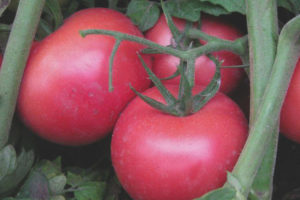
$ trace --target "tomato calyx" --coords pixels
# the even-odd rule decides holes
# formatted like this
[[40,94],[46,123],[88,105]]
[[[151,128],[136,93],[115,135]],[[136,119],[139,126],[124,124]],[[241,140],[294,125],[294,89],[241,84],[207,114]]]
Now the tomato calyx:
[[[240,38],[234,41],[225,40],[208,35],[202,32],[192,32],[193,37],[190,37],[190,30],[194,29],[192,23],[187,23],[183,31],[178,30],[171,17],[166,10],[162,2],[162,6],[166,19],[168,25],[172,34],[172,43],[168,46],[164,46],[146,39],[120,33],[115,31],[101,30],[84,30],[79,33],[84,37],[89,34],[102,34],[112,36],[117,39],[110,58],[110,72],[112,65],[114,55],[117,50],[120,43],[124,40],[140,43],[148,47],[138,52],[137,52],[145,70],[146,70],[149,76],[162,95],[165,101],[165,104],[150,98],[138,92],[131,86],[131,89],[141,98],[147,103],[153,107],[163,112],[177,116],[184,116],[192,114],[200,110],[216,93],[220,87],[221,80],[220,70],[222,61],[220,61],[209,53],[221,50],[228,50],[245,57],[247,50],[247,37]],[[166,79],[170,79],[180,75],[179,93],[177,98],[172,95],[162,83],[160,79],[148,68],[139,53],[150,54],[167,54],[172,55],[180,59],[180,63],[177,67],[177,71]],[[193,96],[192,94],[192,90],[195,84],[195,62],[196,58],[204,54],[216,64],[216,70],[213,78],[203,91]],[[206,41],[206,44],[193,48],[193,40],[196,35],[201,39]],[[109,83],[110,91],[112,88],[112,74],[110,74]]]
[[[178,98],[176,99],[168,90],[162,83],[161,81],[147,66],[140,55],[138,54],[141,61],[150,78],[162,95],[166,103],[164,104],[138,92],[132,86],[131,88],[135,93],[147,103],[153,107],[163,112],[177,116],[184,116],[192,114],[199,111],[216,93],[220,86],[221,81],[220,80],[220,62],[212,56],[208,56],[216,63],[216,71],[214,76],[209,85],[201,92],[193,96],[192,93],[193,86],[191,84],[188,80],[186,73],[188,72],[188,62],[181,61],[180,65],[178,66],[178,70],[181,75]],[[190,62],[193,64],[193,61]]]

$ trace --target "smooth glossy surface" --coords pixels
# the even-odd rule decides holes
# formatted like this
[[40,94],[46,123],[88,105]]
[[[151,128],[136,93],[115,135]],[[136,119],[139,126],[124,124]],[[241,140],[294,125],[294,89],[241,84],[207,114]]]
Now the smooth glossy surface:
[[[150,81],[138,58],[136,53],[145,47],[139,44],[125,41],[121,43],[114,60],[113,71],[113,92],[108,92],[108,78],[109,58],[115,41],[113,37],[98,35],[90,35],[85,38],[80,37],[79,30],[92,29],[103,29],[112,30],[143,37],[140,31],[133,25],[129,19],[119,12],[104,8],[93,8],[79,11],[66,20],[62,27],[42,41],[30,56],[25,72],[18,103],[20,114],[25,123],[40,136],[53,142],[66,145],[81,145],[93,142],[107,135],[112,129],[119,114],[130,100],[135,96],[129,87],[129,83],[138,90],[143,91],[150,85]],[[145,57],[146,61],[151,68],[150,57]]]
[[285,100],[282,107],[280,121],[280,130],[284,135],[293,140],[299,143],[300,143],[300,89],[300,60],[298,60],[294,73],[291,80]]
[[[223,185],[226,179],[226,171],[231,171],[246,140],[247,134],[247,123],[243,114],[239,108],[231,99],[220,93],[219,93],[197,113],[186,117],[177,117],[165,114],[152,108],[137,97],[131,102],[122,113],[114,129],[112,140],[111,151],[113,165],[117,175],[122,185],[134,200],[191,200],[202,195],[207,192]],[[161,96],[157,89],[151,88],[145,92],[145,94],[160,101],[163,101]],[[177,89],[173,86],[168,86],[172,93],[177,93]]]

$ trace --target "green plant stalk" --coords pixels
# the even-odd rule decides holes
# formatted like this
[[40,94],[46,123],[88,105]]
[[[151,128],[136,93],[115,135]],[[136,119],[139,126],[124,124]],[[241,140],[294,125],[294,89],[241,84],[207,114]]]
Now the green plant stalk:
[[[241,193],[245,196],[248,196],[249,191],[262,161],[269,144],[274,135],[274,130],[278,129],[278,121],[281,108],[289,83],[290,79],[295,67],[300,51],[300,15],[286,24],[283,28],[279,37],[276,57],[268,84],[263,95],[262,102],[257,111],[258,111],[250,129],[250,133],[248,139],[237,163],[232,173],[240,182],[242,189]],[[227,183],[226,185],[228,186],[231,183]]]
[[234,41],[220,40],[211,41],[211,42],[203,46],[196,48],[188,50],[180,50],[169,47],[163,46],[146,39],[139,37],[122,33],[116,31],[112,31],[99,29],[90,29],[88,30],[84,30],[80,31],[81,36],[84,37],[90,34],[99,34],[112,36],[121,40],[126,40],[136,42],[147,46],[158,51],[155,53],[163,53],[172,55],[177,57],[186,61],[190,60],[191,58],[195,58],[203,54],[208,54],[215,51],[224,50],[228,50],[240,55],[244,55],[247,51],[246,50],[248,40],[246,36],[238,39]]
[[24,0],[20,2],[6,48],[3,61],[2,68],[0,72],[0,150],[4,147],[7,142],[9,135],[11,124],[15,109],[18,92],[21,80],[26,63],[27,58],[30,50],[32,41],[34,37],[40,17],[45,1],[46,0]]
[[[276,54],[276,48],[278,37],[278,29],[277,4],[276,0],[246,0],[247,8],[246,13],[247,18],[248,34],[250,52],[250,81],[251,89],[250,102],[251,106],[250,113],[250,126],[252,125],[261,102],[266,86],[268,82]],[[273,136],[271,140],[272,141],[268,146],[266,154],[252,186],[252,190],[251,191],[252,195],[249,199],[257,199],[264,200],[271,199],[272,195],[273,177],[277,152],[278,136],[278,128],[270,130]]]

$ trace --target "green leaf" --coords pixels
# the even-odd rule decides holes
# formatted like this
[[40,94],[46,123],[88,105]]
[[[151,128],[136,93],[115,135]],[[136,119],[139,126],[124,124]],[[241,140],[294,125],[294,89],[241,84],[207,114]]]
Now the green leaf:
[[281,7],[282,7],[297,15],[298,14],[300,13],[300,1],[298,0],[277,0],[278,6]]
[[1,17],[3,13],[6,9],[10,3],[10,0],[0,0],[0,17]]
[[29,177],[24,184],[21,189],[17,196],[17,197],[22,198],[32,198],[30,199],[35,200],[46,199],[44,200],[50,199],[50,195],[49,184],[46,176],[41,172],[34,170],[30,173]]
[[84,6],[89,8],[94,7],[95,7],[95,0],[80,0],[80,1]]
[[236,194],[235,190],[231,188],[227,187],[223,187],[212,191],[206,194],[200,198],[194,199],[195,200],[233,200],[235,198]]
[[23,137],[22,146],[21,146],[19,155],[17,158],[17,167],[14,171],[14,172],[2,178],[0,182],[0,196],[10,192],[11,191],[21,182],[28,173],[32,166],[34,161],[34,151],[33,151],[31,142],[29,137]]
[[166,2],[165,5],[172,16],[188,20],[194,22],[199,20],[200,18],[200,12],[201,8],[200,7],[201,3],[199,3],[199,0],[192,0],[178,1],[170,0]]
[[79,175],[76,174],[69,171],[67,173],[67,184],[73,186],[71,187],[76,187],[82,183],[83,182],[83,178]]
[[55,196],[50,198],[50,200],[66,200],[64,196],[60,195],[59,196]]
[[227,10],[220,6],[217,6],[207,2],[199,2],[199,9],[203,12],[211,15],[218,16],[222,15],[229,14]]
[[74,192],[74,195],[77,200],[102,200],[104,197],[105,192],[106,188],[106,183],[104,182],[95,182],[91,181],[93,182],[87,182],[81,185],[80,186],[78,190]]
[[[56,161],[42,160],[37,163],[35,167],[38,171],[40,171],[49,179],[50,179],[57,176],[62,174],[61,169],[61,165],[60,161],[56,159]],[[59,157],[58,159],[60,159]]]
[[63,17],[60,5],[58,0],[47,0],[45,6],[45,10],[48,14],[52,16],[54,20],[54,30],[56,30],[63,22]]
[[245,14],[246,10],[246,7],[245,0],[232,0],[228,1],[220,0],[199,0],[200,2],[209,3],[213,5],[215,5],[224,8],[228,13],[237,12],[241,14]]
[[3,177],[12,173],[13,173],[16,168],[17,164],[17,156],[14,147],[11,145],[6,145],[0,152],[0,181],[2,181]]
[[126,14],[130,17],[133,22],[133,23],[137,25],[141,31],[145,31],[149,29],[154,26],[158,19],[160,14],[160,11],[158,6],[155,2],[151,2],[147,0],[131,0],[128,6]]
[[50,190],[52,194],[61,194],[63,192],[65,185],[66,187],[67,179],[65,175],[59,175],[54,177],[49,180],[49,184]]

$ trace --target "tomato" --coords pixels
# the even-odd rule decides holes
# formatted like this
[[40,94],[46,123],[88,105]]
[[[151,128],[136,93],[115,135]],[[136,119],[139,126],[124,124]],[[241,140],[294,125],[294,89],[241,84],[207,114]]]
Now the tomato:
[[[243,35],[233,26],[217,18],[209,16],[203,16],[201,23],[201,30],[206,33],[213,36],[228,40],[235,40]],[[215,72],[215,64],[207,56],[203,55],[196,59],[195,68],[195,85],[208,85]],[[164,55],[154,55],[153,72],[160,78],[168,77],[174,74],[179,64],[179,59],[173,56],[164,54]],[[146,33],[146,38],[159,44],[166,46],[171,44],[172,35],[168,27],[164,16],[162,14],[155,26]],[[225,69],[221,69],[221,84],[220,91],[228,93],[234,90],[243,76],[243,70],[236,68],[227,68]],[[241,65],[242,63],[239,56],[227,51],[221,51],[212,53],[220,60],[223,60],[223,66]],[[178,29],[183,30],[185,27],[185,20],[174,18],[174,22]],[[174,84],[179,84],[180,78],[178,77],[173,79],[164,81],[165,83]],[[206,42],[202,41],[200,42],[203,44]]]
[[299,121],[300,111],[300,103],[299,105],[300,99],[300,59],[299,59],[296,65],[296,67],[289,86],[284,102],[282,107],[280,119],[280,130],[284,135],[293,140],[299,143],[300,143],[300,125]]
[[[181,117],[172,116],[161,112],[151,107],[139,98],[136,98],[130,102],[119,118],[113,132],[111,148],[111,154],[113,166],[122,185],[133,199],[146,200],[189,200],[198,197],[211,190],[222,186],[226,179],[226,171],[232,170],[239,156],[247,137],[247,122],[242,112],[234,102],[222,93],[217,93],[200,111],[192,115]],[[144,94],[157,100],[163,102],[161,95],[156,88],[150,88]],[[168,87],[173,94],[177,94],[177,87],[173,85]],[[198,87],[195,91],[199,91]]]
[[[60,28],[40,42],[35,52],[31,54],[23,77],[18,104],[20,114],[24,122],[40,136],[53,142],[66,145],[79,145],[88,144],[106,136],[112,129],[119,114],[130,100],[135,96],[128,85],[130,84],[141,92],[150,86],[150,81],[136,53],[145,47],[141,45],[126,41],[122,42],[114,58],[113,71],[113,92],[108,92],[108,84],[109,58],[115,41],[114,37],[99,35],[90,35],[85,38],[80,37],[79,30],[90,29],[102,29],[113,30],[142,37],[141,33],[132,23],[129,19],[119,12],[104,8],[92,8],[79,11],[66,20]],[[144,56],[146,63],[151,67],[150,56]]]

